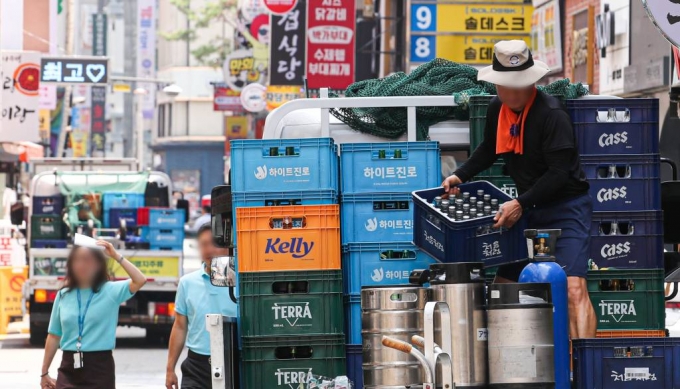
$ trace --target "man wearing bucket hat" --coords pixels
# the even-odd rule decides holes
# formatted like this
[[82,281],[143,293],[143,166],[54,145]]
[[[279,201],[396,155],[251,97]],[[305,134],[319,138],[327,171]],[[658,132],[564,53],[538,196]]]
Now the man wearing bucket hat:
[[[562,229],[555,251],[557,260],[568,276],[570,331],[572,338],[590,338],[596,336],[596,317],[588,295],[586,280],[589,256],[592,200],[588,193],[589,185],[581,168],[571,119],[559,100],[537,90],[535,84],[550,71],[545,63],[534,60],[524,40],[499,41],[495,46],[493,64],[479,71],[478,79],[496,84],[498,96],[491,101],[487,113],[484,139],[465,164],[443,182],[443,187],[450,193],[457,193],[456,185],[467,181],[491,166],[502,155],[508,173],[516,184],[519,196],[503,205],[495,217],[496,227],[512,227],[524,214],[531,229]],[[517,280],[525,263],[502,266],[498,273],[499,279]]]

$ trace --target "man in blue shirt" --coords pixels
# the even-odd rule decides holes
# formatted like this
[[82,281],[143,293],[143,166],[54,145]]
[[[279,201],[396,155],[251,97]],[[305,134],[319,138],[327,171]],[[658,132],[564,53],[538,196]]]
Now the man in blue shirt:
[[197,236],[200,254],[203,261],[203,268],[181,277],[176,297],[175,308],[175,319],[170,338],[166,377],[166,389],[180,389],[175,369],[179,357],[185,344],[188,348],[188,357],[181,363],[182,378],[181,389],[207,389],[212,387],[210,360],[210,343],[209,334],[206,329],[205,320],[206,314],[219,314],[235,317],[237,313],[237,306],[230,298],[228,288],[211,286],[209,274],[211,258],[217,255],[214,247],[210,223],[200,226]]

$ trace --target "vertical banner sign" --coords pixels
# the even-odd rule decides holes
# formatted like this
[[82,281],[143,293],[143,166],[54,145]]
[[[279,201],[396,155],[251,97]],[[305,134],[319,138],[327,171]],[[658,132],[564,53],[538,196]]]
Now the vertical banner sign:
[[354,82],[355,64],[356,0],[310,0],[308,4],[307,21],[307,30],[306,71],[309,88],[314,89],[325,87],[333,89],[344,89]]
[[270,85],[303,85],[304,81],[304,72],[305,50],[306,35],[305,31],[306,23],[306,0],[299,0],[295,8],[291,11],[282,15],[272,15],[271,20],[271,30],[272,40],[270,46]]
[[107,15],[98,13],[92,15],[93,19],[93,46],[92,54],[95,56],[107,56]]
[[535,59],[545,62],[549,67],[552,73],[561,71],[563,67],[561,29],[560,6],[558,0],[551,0],[534,10],[532,21],[532,53]]
[[106,110],[106,94],[107,92],[106,87],[98,86],[91,86],[91,143],[93,151],[104,151],[105,145],[105,140],[106,120],[105,116]]
[[[137,54],[137,76],[143,78],[155,78],[156,34],[155,8],[156,0],[138,0],[138,31]],[[155,107],[155,95],[156,89],[155,84],[149,83],[139,83],[141,87],[146,89],[149,93],[143,96],[143,115],[144,119],[153,119]]]
[[54,85],[40,85],[39,90],[39,109],[52,110],[56,108],[57,98],[57,87]]
[[29,141],[39,141],[39,113],[40,53],[34,52],[17,52],[3,51],[0,55],[1,70],[0,79],[2,87],[0,131],[0,139],[4,142]]

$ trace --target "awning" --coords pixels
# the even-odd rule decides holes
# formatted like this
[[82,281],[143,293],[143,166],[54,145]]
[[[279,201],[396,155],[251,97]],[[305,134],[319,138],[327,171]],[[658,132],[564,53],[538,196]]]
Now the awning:
[[41,145],[31,142],[2,142],[0,149],[0,161],[7,162],[28,162],[32,159],[40,158],[44,158],[44,149]]

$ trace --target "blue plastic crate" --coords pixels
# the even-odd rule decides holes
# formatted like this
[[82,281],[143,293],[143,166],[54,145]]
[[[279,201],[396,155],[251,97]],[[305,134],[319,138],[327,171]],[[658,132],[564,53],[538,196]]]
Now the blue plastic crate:
[[149,246],[150,250],[159,251],[182,251],[183,249],[183,244],[170,245],[162,244],[157,244],[155,245],[153,244]]
[[362,344],[346,344],[346,351],[347,376],[352,383],[354,388],[363,388],[363,349]]
[[243,193],[236,193],[232,192],[232,203],[234,208],[241,207],[281,206],[294,205],[329,205],[338,203],[338,196],[336,191],[332,190],[325,190],[323,191],[293,191],[279,192],[275,191]]
[[137,227],[137,209],[131,208],[114,208],[109,210],[104,213],[104,226],[110,228],[119,228],[121,223],[121,219],[126,221],[126,228],[132,228]]
[[650,154],[648,155],[613,155],[581,156],[581,164],[590,185],[590,193],[593,199],[593,211],[621,211],[656,210],[660,209],[660,159],[658,154]]
[[410,243],[404,242],[395,242],[393,243],[353,243],[343,246],[343,262],[342,267],[344,276],[345,294],[360,294],[362,287],[373,287],[403,285],[409,285],[409,276],[412,270],[429,268],[429,265],[437,261]]
[[149,208],[149,227],[154,228],[171,229],[176,228],[183,229],[185,222],[185,211],[182,209],[156,208]]
[[574,380],[577,389],[676,389],[680,387],[680,338],[599,338],[595,339],[572,339],[573,355]]
[[[442,187],[413,192],[414,204],[414,244],[438,260],[444,262],[483,262],[487,268],[513,262],[527,258],[527,251],[526,240],[523,234],[526,220],[522,219],[510,229],[495,229],[491,227],[494,223],[492,215],[463,221],[455,221],[449,218],[438,210],[431,206],[435,197],[440,196],[445,192]],[[507,194],[486,181],[478,181],[459,185],[461,191],[473,193],[481,189],[501,203],[512,200]]]
[[410,192],[414,190],[436,186],[442,183],[440,152],[438,142],[391,142],[389,143],[348,143],[340,145],[341,175],[341,185],[343,194],[390,192]]
[[410,242],[413,238],[413,204],[411,195],[406,193],[400,194],[357,194],[343,195],[341,203],[342,237],[343,244],[349,243],[372,242]]
[[571,115],[581,155],[598,154],[636,154],[659,153],[659,108],[658,99],[605,99],[589,100],[567,100],[567,107]]
[[64,196],[34,196],[32,200],[33,207],[32,214],[46,214],[60,215],[64,207]]
[[231,171],[233,192],[266,192],[275,189],[284,189],[296,191],[307,190],[331,190],[338,191],[338,170],[337,147],[331,138],[311,138],[307,139],[247,140],[231,140],[231,156],[232,166]]
[[643,269],[664,268],[663,251],[663,224],[661,211],[633,211],[631,212],[596,212],[592,214],[590,257],[600,268]]
[[362,344],[362,325],[361,298],[360,294],[352,294],[344,296],[345,320],[345,333],[347,342],[351,344]]
[[32,240],[30,247],[36,249],[60,249],[67,248],[68,242],[65,240]]
[[180,228],[170,229],[161,229],[146,227],[141,227],[141,235],[143,239],[149,242],[151,246],[174,247],[182,247],[184,238],[184,230]]
[[136,209],[144,206],[144,194],[130,193],[109,192],[103,194],[102,197],[103,208],[105,212],[106,211],[116,208],[131,208]]

